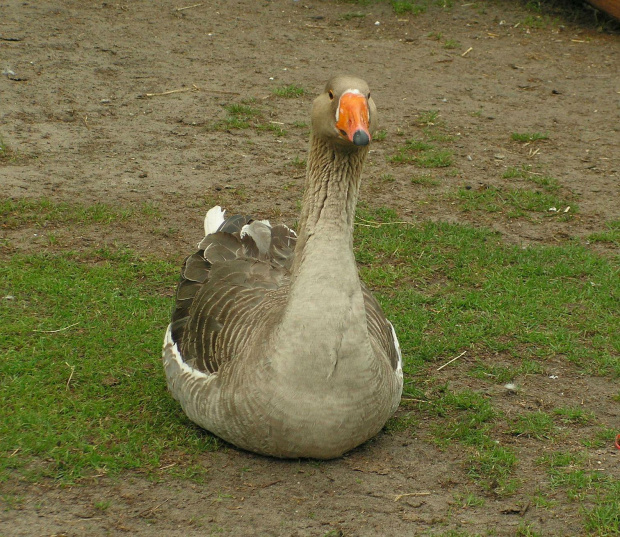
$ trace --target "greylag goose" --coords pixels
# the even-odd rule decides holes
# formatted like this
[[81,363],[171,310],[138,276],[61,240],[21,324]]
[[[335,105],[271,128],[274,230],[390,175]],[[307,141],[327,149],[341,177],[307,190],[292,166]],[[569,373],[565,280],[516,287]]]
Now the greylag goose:
[[339,76],[332,78],[312,105],[312,131],[298,236],[287,227],[236,215],[226,220],[220,207],[210,208],[205,219],[205,236],[196,253],[188,257],[183,266],[172,319],[165,336],[162,356],[169,390],[192,421],[240,448],[274,457],[327,459],[338,457],[376,435],[399,405],[403,385],[402,362],[396,334],[375,298],[359,279],[352,243],[354,219],[362,169],[377,122],[376,108],[366,83],[357,77]]

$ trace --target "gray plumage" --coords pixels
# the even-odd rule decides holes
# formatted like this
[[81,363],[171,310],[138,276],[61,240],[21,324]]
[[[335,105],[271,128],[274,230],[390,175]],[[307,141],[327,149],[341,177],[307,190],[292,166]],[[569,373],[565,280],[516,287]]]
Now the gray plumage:
[[398,342],[377,301],[359,279],[352,249],[353,220],[362,167],[368,150],[367,144],[376,125],[376,111],[365,82],[351,77],[336,77],[328,82],[324,93],[316,99],[313,108],[313,127],[299,237],[285,225],[274,225],[238,215],[225,219],[219,206],[209,211],[205,220],[206,236],[182,267],[173,315],[164,343],[164,365],[170,391],[193,421],[243,449],[280,457],[335,458],[376,434],[398,406],[402,389],[402,367]]

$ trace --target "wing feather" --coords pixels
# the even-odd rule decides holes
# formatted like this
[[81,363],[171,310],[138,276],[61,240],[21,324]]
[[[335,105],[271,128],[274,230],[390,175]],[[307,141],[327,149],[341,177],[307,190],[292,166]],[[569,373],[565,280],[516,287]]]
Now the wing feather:
[[371,338],[371,342],[384,352],[387,352],[387,356],[394,371],[398,369],[400,362],[400,353],[392,326],[385,316],[380,304],[364,284],[362,284],[367,320],[368,331]]
[[[279,290],[283,292],[289,280],[288,267],[292,261],[296,240],[295,233],[285,226],[276,226],[274,232],[267,221],[253,221],[249,216],[235,215],[223,221],[199,243],[199,251],[191,255],[186,259],[181,272],[181,280],[177,288],[176,306],[172,316],[172,339],[178,345],[184,361],[203,372],[216,372],[235,356],[234,350],[250,336],[249,318],[258,306]],[[212,225],[223,211],[205,217],[205,228],[213,229]]]

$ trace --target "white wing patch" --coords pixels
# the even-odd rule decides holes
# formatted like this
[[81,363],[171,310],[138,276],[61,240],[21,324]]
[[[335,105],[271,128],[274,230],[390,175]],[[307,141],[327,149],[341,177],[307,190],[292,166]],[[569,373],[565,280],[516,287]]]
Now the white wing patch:
[[392,332],[395,347],[397,351],[398,357],[398,363],[396,373],[401,379],[403,378],[402,361],[402,355],[400,346],[396,334],[395,330],[391,322],[388,321]]
[[270,228],[272,227],[269,220],[253,220],[251,224],[247,224],[243,226],[240,233],[240,237],[242,238],[246,235],[248,235],[252,236],[252,232],[251,225],[255,223],[262,224]]
[[241,230],[240,237],[243,238],[248,235],[252,238],[258,249],[260,254],[266,255],[270,248],[272,235],[271,234],[271,226],[268,220],[259,221],[257,220],[249,224],[244,225]]
[[187,374],[198,379],[206,379],[212,376],[212,373],[205,373],[190,366],[184,361],[178,349],[177,344],[173,341],[171,333],[171,325],[169,325],[166,332],[164,340],[163,351],[164,366],[169,381],[173,380],[172,378],[174,375],[171,370],[179,368],[177,374]]
[[204,220],[204,224],[205,236],[216,232],[224,221],[224,217],[225,211],[218,205],[213,207],[207,212]]

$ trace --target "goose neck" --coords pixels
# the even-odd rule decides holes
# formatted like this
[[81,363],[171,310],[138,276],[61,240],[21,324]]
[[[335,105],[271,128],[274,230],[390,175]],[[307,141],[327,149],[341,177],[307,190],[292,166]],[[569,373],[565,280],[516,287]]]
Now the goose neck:
[[303,259],[309,239],[318,243],[326,241],[342,246],[343,242],[352,246],[353,226],[363,164],[368,152],[367,147],[348,150],[317,138],[312,138],[307,166],[306,181],[295,260],[296,264],[293,268],[293,273]]

